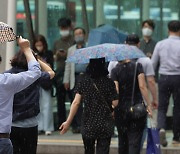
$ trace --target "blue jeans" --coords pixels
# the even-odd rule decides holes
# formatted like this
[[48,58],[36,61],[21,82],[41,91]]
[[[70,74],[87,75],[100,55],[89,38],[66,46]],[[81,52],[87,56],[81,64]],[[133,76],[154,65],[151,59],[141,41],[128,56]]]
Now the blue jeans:
[[0,138],[0,154],[13,154],[13,149],[12,144],[10,139],[6,138]]

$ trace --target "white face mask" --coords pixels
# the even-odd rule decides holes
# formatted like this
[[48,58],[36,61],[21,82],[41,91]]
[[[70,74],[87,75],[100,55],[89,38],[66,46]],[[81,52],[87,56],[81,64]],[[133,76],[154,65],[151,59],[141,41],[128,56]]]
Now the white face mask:
[[60,30],[60,34],[62,37],[66,37],[69,36],[70,32],[69,30]]
[[143,36],[151,36],[153,32],[151,29],[147,28],[143,28],[142,31]]
[[75,36],[75,38],[74,38],[76,43],[83,43],[84,41],[84,37],[82,36]]
[[37,46],[36,49],[40,52],[44,51],[43,50],[43,46]]

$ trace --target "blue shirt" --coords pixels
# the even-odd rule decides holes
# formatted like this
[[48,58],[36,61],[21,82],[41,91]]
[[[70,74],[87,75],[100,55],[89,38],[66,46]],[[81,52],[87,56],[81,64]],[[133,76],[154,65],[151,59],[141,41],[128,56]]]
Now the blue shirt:
[[161,41],[156,44],[153,55],[151,60],[154,67],[154,69],[156,69],[158,65],[158,63],[160,64],[159,69],[159,74],[166,75],[180,75],[180,37],[171,35],[168,38]]
[[0,133],[10,133],[11,129],[12,119],[13,98],[15,93],[19,92],[24,89],[30,85],[35,81],[41,76],[40,66],[38,62],[36,61],[30,61],[28,64],[28,71],[22,72],[17,74],[13,74],[9,73],[0,74]]

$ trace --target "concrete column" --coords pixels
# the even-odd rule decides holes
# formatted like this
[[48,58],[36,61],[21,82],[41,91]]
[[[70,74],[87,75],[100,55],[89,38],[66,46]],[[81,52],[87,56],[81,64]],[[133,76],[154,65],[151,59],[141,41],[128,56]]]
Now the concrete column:
[[[15,32],[16,28],[16,0],[1,0],[0,11],[0,19],[1,21],[6,23],[14,29]],[[13,42],[0,44],[0,53],[2,57],[2,63],[0,65],[0,72],[4,71],[5,70],[10,68],[10,59],[14,56],[15,52],[15,41]]]
[[104,9],[104,0],[96,0],[96,26],[98,26],[102,24],[105,24],[105,20]]
[[142,20],[144,20],[149,19],[150,9],[150,0],[143,0],[142,9]]
[[38,12],[39,16],[38,15],[39,22],[38,20],[39,27],[38,25],[39,29],[38,30],[39,34],[41,34],[45,36],[47,39],[47,0],[39,0],[38,3],[39,3],[38,10],[39,14]]

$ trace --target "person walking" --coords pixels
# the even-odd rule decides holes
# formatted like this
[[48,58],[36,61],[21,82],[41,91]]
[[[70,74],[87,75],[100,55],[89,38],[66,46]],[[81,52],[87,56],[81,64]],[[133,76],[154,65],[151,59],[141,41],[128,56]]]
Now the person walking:
[[146,115],[136,119],[134,119],[130,113],[130,108],[132,104],[132,101],[136,104],[142,103],[144,98],[147,104],[147,109],[149,113],[149,115],[152,115],[151,106],[151,104],[149,98],[142,66],[141,64],[130,60],[125,60],[118,63],[111,73],[111,77],[114,81],[116,85],[116,88],[119,94],[119,103],[118,105],[115,109],[115,123],[117,127],[118,133],[118,148],[119,154],[140,154],[140,148],[144,127],[145,129],[146,121]]
[[[39,134],[41,134],[45,132],[45,135],[51,135],[53,130],[54,130],[54,122],[52,104],[51,94],[52,90],[52,80],[50,80],[45,84],[41,84],[40,87],[40,100],[39,98],[40,106],[39,121],[38,126]],[[35,38],[34,45],[33,43],[34,49],[38,54],[38,57],[43,61],[47,63],[50,67],[52,72],[53,64],[53,54],[52,52],[48,50],[48,45],[46,40],[44,36],[42,35],[37,35]]]
[[27,71],[15,74],[7,73],[0,74],[0,124],[0,154],[13,154],[13,149],[11,141],[9,138],[10,136],[12,121],[13,104],[14,94],[19,92],[27,87],[37,80],[41,75],[40,65],[39,64],[36,60],[31,51],[29,41],[20,37],[17,42],[21,50],[25,55],[28,65],[28,69]]
[[[87,64],[81,64],[67,63],[66,62],[64,75],[63,82],[66,90],[71,90],[73,94],[73,96],[75,96],[74,89],[77,84],[82,80],[82,76],[85,72],[86,70]],[[86,33],[84,29],[80,27],[78,27],[73,30],[74,39],[76,43],[76,44],[69,48],[68,50],[67,57],[71,55],[78,49],[82,48],[86,46],[85,39],[85,37]],[[72,123],[72,132],[75,133],[80,133],[81,119],[83,107],[82,106],[82,102],[81,105],[80,105],[76,115]],[[63,120],[62,122],[64,122]]]
[[113,135],[113,128],[114,130],[112,112],[113,111],[112,106],[115,107],[118,103],[118,98],[114,82],[107,77],[108,73],[107,69],[105,66],[105,58],[98,59],[90,59],[90,63],[87,67],[87,75],[85,75],[81,82],[79,82],[75,90],[76,94],[73,103],[72,103],[69,115],[67,119],[60,127],[60,133],[62,134],[66,133],[77,111],[81,101],[83,98],[84,108],[82,118],[81,132],[83,140],[84,146],[85,154],[95,154],[95,141],[97,141],[96,148],[96,154],[109,154],[109,149],[112,133]]
[[173,142],[171,143],[175,144],[180,143],[180,90],[180,62],[179,64],[180,58],[180,45],[179,47],[180,41],[180,21],[173,20],[175,21],[170,21],[168,24],[168,29],[169,37],[157,43],[152,58],[152,62],[155,70],[157,67],[159,63],[159,70],[160,77],[159,82],[159,96],[158,117],[158,127],[160,130],[160,141],[161,145],[166,146],[167,146],[166,133],[166,116],[167,110],[169,103],[169,99],[172,94],[174,103],[173,112]]
[[[36,154],[37,143],[38,129],[38,120],[37,115],[38,115],[40,111],[39,104],[39,93],[40,85],[47,85],[50,80],[50,79],[54,77],[54,73],[50,67],[45,63],[38,59],[38,61],[40,64],[42,70],[41,77],[27,88],[19,92],[14,95],[13,106],[13,117],[12,121],[13,121],[11,129],[10,138],[12,142],[13,146],[13,153],[16,154]],[[9,73],[16,74],[22,72],[27,71],[28,68],[27,63],[25,56],[23,52],[19,51],[13,58],[11,61],[11,66],[13,67],[5,73]]]

